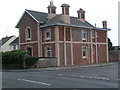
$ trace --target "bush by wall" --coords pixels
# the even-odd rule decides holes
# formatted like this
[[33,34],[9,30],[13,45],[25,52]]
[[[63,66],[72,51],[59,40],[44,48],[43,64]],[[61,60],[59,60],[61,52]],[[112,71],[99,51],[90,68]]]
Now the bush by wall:
[[4,70],[4,68],[7,69],[17,69],[21,68],[19,69],[24,68],[24,66],[28,67],[35,64],[37,62],[38,58],[37,57],[33,57],[29,55],[27,55],[29,54],[21,50],[16,50],[12,51],[2,52],[2,65]]

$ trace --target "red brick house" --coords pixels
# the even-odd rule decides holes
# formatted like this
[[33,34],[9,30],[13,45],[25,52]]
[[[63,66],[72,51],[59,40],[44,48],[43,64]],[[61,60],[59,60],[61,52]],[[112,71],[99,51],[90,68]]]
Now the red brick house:
[[96,63],[109,62],[108,57],[108,50],[107,33],[110,29],[107,28],[107,22],[105,21],[101,22],[103,23],[103,28],[99,28],[92,25],[88,22],[85,19],[85,11],[82,9],[80,9],[76,12],[78,13],[78,17],[73,17],[69,16],[69,7],[71,7],[67,4],[62,4],[62,14],[56,14],[56,8],[53,4],[53,2],[50,2],[50,5],[46,8],[48,8],[48,13],[39,12],[31,10],[25,10],[25,11],[16,26],[19,30],[19,39],[20,49],[27,51],[33,56],[44,57],[57,57],[57,64],[58,66],[65,65],[84,64]]

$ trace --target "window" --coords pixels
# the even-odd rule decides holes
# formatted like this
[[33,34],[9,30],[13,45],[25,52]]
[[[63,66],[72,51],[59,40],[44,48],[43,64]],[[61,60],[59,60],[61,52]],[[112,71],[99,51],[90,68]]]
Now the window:
[[46,49],[46,56],[49,57],[51,56],[51,49],[52,48],[48,47]]
[[28,54],[32,56],[32,48],[31,47],[27,47],[26,50],[28,53]]
[[16,45],[13,45],[13,50],[16,50]]
[[85,40],[86,38],[86,34],[85,30],[82,30],[82,40]]
[[26,30],[26,38],[27,40],[31,40],[31,29],[28,27]]
[[82,50],[82,52],[83,58],[87,58],[87,47],[83,47]]
[[92,31],[92,38],[95,38],[95,31]]
[[50,40],[50,29],[47,29],[46,32],[46,39],[49,40]]

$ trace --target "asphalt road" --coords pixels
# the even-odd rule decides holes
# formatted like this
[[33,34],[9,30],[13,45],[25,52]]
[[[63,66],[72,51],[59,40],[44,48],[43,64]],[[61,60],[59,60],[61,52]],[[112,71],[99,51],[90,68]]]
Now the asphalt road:
[[2,77],[2,87],[5,88],[118,88],[118,64],[114,64],[112,65],[103,66],[95,67],[84,67],[72,69],[60,70],[49,70],[51,71],[44,70],[40,70],[36,72],[3,72]]

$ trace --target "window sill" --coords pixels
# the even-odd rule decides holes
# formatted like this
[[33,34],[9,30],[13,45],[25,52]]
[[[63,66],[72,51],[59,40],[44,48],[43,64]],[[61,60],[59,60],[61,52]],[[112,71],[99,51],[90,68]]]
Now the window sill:
[[87,40],[83,38],[82,40],[85,41],[83,40]]
[[83,59],[87,59],[87,57],[83,57]]
[[50,40],[50,38],[45,39],[48,40]]
[[29,41],[27,40],[31,40],[31,38],[27,38],[26,40]]

